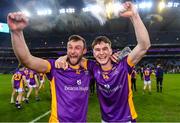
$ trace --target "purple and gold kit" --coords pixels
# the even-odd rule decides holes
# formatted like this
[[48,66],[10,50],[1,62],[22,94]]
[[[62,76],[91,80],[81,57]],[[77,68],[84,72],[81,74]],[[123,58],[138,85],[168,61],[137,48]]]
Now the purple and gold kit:
[[39,80],[41,80],[39,81],[44,80],[45,76],[43,73],[39,73]]
[[29,78],[30,80],[29,85],[36,85],[35,75],[37,75],[37,73],[35,71],[31,70],[29,70]]
[[150,77],[152,73],[152,70],[150,68],[146,68],[146,70],[145,68],[143,72],[144,74],[144,80],[146,81],[150,81]]
[[29,74],[30,70],[27,68],[25,68],[24,71],[24,75],[26,76],[26,80],[29,80]]
[[137,116],[134,106],[132,98],[131,81],[131,75],[133,64],[132,65],[126,56],[125,58],[121,60],[118,64],[113,64],[113,68],[112,69],[107,71],[103,71],[100,66],[101,65],[94,65],[93,68],[94,78],[96,79],[97,91],[99,101],[101,110],[102,118],[103,121],[108,122],[126,122],[134,120]]
[[19,70],[15,72],[13,76],[14,86],[15,89],[23,88],[23,82],[22,78],[24,74],[23,71],[19,71]]
[[52,98],[51,109],[51,115],[49,121],[50,122],[86,122],[86,118],[88,106],[89,88],[89,87],[91,76],[87,69],[87,60],[86,63],[86,68],[78,67],[80,68],[73,68],[69,67],[69,68],[65,70],[61,69],[56,69],[55,66],[55,61],[53,60],[49,60],[49,69],[46,74],[47,78],[51,81],[51,92]]

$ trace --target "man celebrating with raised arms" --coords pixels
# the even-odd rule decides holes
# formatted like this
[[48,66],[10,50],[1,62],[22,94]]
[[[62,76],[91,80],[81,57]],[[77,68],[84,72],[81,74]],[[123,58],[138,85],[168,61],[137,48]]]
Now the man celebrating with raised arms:
[[[135,7],[131,2],[127,2],[122,5],[127,10],[120,14],[123,17],[128,17],[130,18],[132,22],[134,27],[137,40],[137,44],[135,48],[126,56],[121,59],[117,64],[112,62],[111,57],[112,53],[111,42],[106,36],[100,36],[96,37],[92,44],[93,53],[94,57],[95,58],[97,63],[90,67],[88,67],[88,70],[92,72],[96,81],[97,93],[100,105],[102,120],[102,122],[134,122],[137,117],[137,115],[134,107],[131,86],[131,75],[133,68],[141,59],[145,54],[150,46],[150,41],[148,33]],[[59,59],[55,62],[60,64]],[[81,62],[83,63],[83,59]],[[57,67],[60,65],[56,65]]]
[[70,67],[65,71],[61,69],[56,69],[55,67],[54,60],[45,60],[31,55],[25,41],[23,34],[23,30],[28,24],[28,19],[23,13],[19,12],[9,13],[7,19],[9,27],[11,31],[11,37],[13,49],[17,58],[20,62],[27,67],[38,72],[47,73],[48,80],[51,80],[51,94],[52,98],[51,105],[51,114],[49,122],[86,122],[87,111],[88,107],[89,85],[91,77],[90,73],[87,70],[87,68],[82,68],[79,64],[83,55],[86,53],[86,44],[85,40],[81,36],[75,35],[70,36],[68,40],[67,47],[67,56]]

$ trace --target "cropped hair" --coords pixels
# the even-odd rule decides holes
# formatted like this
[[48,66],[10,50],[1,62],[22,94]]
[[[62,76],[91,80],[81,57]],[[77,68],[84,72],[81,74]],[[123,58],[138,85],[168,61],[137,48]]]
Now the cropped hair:
[[108,43],[110,46],[111,48],[111,42],[109,38],[105,36],[99,36],[95,38],[92,44],[92,48],[96,47],[94,46],[96,45],[102,43],[100,42]]
[[84,46],[85,49],[86,47],[86,42],[84,38],[78,35],[72,35],[68,38],[68,42],[71,41],[75,42],[81,40],[83,42]]

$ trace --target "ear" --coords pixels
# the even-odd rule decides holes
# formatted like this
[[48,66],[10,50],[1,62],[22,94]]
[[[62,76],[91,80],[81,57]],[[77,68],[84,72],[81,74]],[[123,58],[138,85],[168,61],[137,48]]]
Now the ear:
[[83,54],[83,55],[87,53],[87,49],[85,48],[84,47]]
[[110,48],[110,55],[112,55],[113,51],[112,52],[112,48]]

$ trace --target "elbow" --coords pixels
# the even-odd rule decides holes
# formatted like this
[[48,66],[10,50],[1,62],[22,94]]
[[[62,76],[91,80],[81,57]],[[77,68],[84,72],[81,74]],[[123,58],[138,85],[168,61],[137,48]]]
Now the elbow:
[[140,48],[144,55],[146,53],[151,46],[150,40],[149,42],[144,43],[138,46],[142,47]]
[[150,40],[148,44],[147,42],[146,49],[147,51],[151,46]]
[[146,42],[143,47],[143,50],[147,51],[151,46],[150,40],[146,41]]

